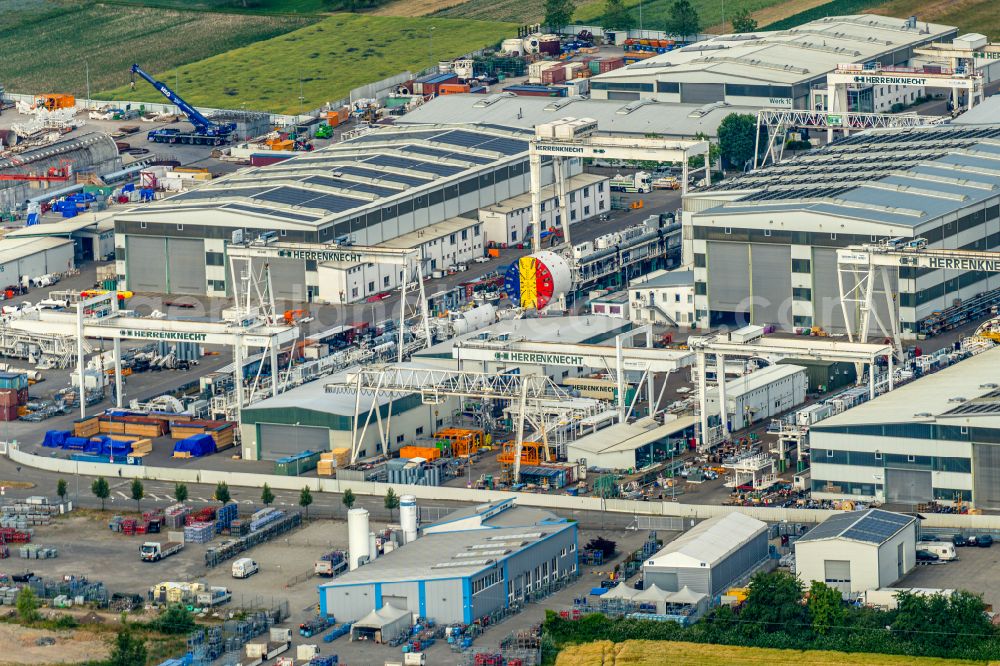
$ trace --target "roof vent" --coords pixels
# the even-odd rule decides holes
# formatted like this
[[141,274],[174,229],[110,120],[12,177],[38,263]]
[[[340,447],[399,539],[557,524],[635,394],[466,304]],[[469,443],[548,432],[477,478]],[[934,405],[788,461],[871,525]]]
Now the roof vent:
[[966,398],[962,397],[953,397],[948,399],[949,404],[950,403],[961,403],[966,401]]
[[931,413],[927,412],[922,412],[914,414],[914,418],[929,418],[933,416]]
[[980,389],[995,389],[999,387],[1000,387],[997,383],[984,383],[979,386]]

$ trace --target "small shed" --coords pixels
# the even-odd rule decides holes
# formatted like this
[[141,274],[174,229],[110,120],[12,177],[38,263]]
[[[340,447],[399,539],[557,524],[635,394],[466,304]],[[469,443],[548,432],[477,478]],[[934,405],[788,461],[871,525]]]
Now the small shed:
[[351,640],[371,640],[377,643],[389,643],[396,639],[407,635],[412,625],[412,615],[410,611],[397,608],[391,605],[387,605],[375,610],[351,626]]

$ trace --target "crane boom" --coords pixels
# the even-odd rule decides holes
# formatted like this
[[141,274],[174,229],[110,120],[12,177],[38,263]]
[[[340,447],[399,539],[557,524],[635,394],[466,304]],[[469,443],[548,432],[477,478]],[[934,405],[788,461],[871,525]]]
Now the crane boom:
[[134,75],[138,74],[181,110],[194,127],[196,131],[190,135],[184,135],[179,130],[165,129],[154,130],[149,133],[149,139],[157,142],[210,143],[219,144],[227,141],[236,128],[235,124],[231,123],[219,124],[206,117],[165,84],[157,80],[140,68],[137,64],[132,64],[131,69],[134,84]]

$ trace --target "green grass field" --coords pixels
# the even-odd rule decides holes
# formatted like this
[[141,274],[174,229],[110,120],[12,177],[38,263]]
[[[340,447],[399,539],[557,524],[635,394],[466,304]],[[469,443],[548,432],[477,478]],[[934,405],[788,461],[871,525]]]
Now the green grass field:
[[272,14],[315,14],[329,11],[331,4],[333,0],[245,0],[188,0],[105,0],[111,4],[171,8],[181,10],[228,12],[238,12]]
[[[515,25],[496,22],[335,14],[313,25],[245,48],[238,48],[203,60],[165,71],[156,68],[149,70],[167,83],[178,82],[179,92],[191,103],[210,107],[241,108],[293,113],[318,107],[326,102],[346,96],[351,89],[407,70],[418,71],[441,59],[453,57],[493,44],[517,32]],[[133,91],[126,85],[101,93],[102,98],[159,101],[163,98],[150,85],[140,82]],[[429,37],[431,27],[435,27],[432,41]]]
[[0,77],[8,91],[28,93],[72,93],[82,97],[86,92],[86,71],[89,63],[91,90],[109,89],[129,81],[128,67],[135,61],[148,71],[160,71],[198,60],[261,40],[269,39],[307,25],[314,20],[303,17],[238,15],[102,5],[92,2],[29,2],[25,0],[0,0]]

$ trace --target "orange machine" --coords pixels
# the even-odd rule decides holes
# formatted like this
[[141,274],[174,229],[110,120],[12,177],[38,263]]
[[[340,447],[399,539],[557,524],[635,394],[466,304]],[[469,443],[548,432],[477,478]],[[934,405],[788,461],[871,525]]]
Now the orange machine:
[[469,84],[448,83],[439,84],[437,91],[440,96],[452,94],[465,93],[469,93],[471,89]]
[[35,108],[44,108],[50,111],[65,108],[71,108],[75,106],[75,98],[73,95],[59,94],[42,94],[35,97]]
[[338,108],[339,109],[327,111],[326,118],[329,126],[336,127],[348,120],[350,115],[350,108],[346,106]]
[[[544,461],[544,445],[539,442],[534,442],[524,441],[522,445],[520,465],[524,466],[539,465]],[[501,452],[497,455],[497,461],[504,465],[513,465],[515,459],[516,441],[513,440],[503,443]]]
[[290,325],[294,322],[299,320],[308,315],[308,310],[297,309],[295,310],[286,310],[283,315],[283,318],[286,325]]
[[441,440],[445,440],[449,442],[451,446],[452,455],[456,457],[466,457],[475,454],[481,448],[487,444],[487,437],[484,432],[480,430],[453,428],[448,428],[435,433],[434,438]]

